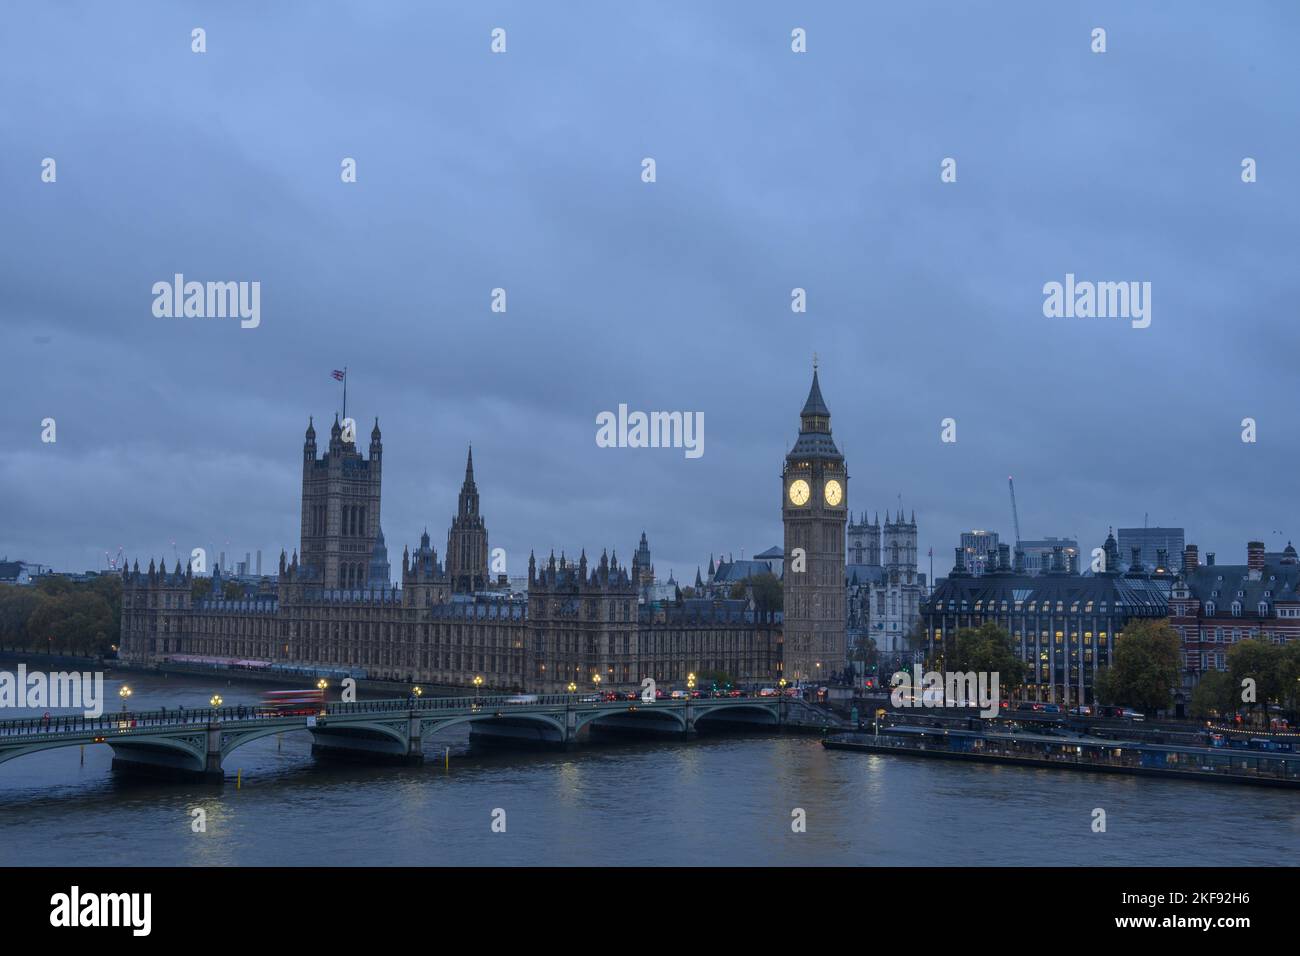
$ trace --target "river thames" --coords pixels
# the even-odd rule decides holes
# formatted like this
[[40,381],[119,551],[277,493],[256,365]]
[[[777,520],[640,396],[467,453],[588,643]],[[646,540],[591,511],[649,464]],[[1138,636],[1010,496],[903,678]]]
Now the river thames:
[[[225,786],[153,782],[112,774],[108,746],[74,747],[21,757],[0,765],[0,865],[112,866],[131,865],[420,865],[1101,865],[1184,866],[1293,864],[1300,849],[1300,796],[1290,791],[825,751],[815,737],[794,735],[702,736],[692,741],[595,742],[564,753],[473,749],[463,726],[426,739],[424,766],[400,767],[323,763],[312,759],[308,733],[256,740],[230,755]],[[263,687],[188,677],[130,676],[133,708],[203,708],[214,691],[229,705],[255,703]],[[117,709],[120,678],[105,681],[106,710]],[[1106,812],[1106,833],[1091,830],[1095,807]],[[205,810],[206,832],[192,832],[195,809]],[[806,832],[792,832],[794,810],[806,813]],[[494,811],[504,811],[505,832],[493,832]],[[4,718],[40,715],[11,709]]]

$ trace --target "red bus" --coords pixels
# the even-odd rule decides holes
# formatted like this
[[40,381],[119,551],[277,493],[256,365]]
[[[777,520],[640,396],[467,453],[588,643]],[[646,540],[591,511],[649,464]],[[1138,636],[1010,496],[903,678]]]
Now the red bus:
[[267,691],[262,693],[262,707],[264,711],[280,715],[310,715],[319,714],[324,708],[324,692],[319,689],[303,689],[299,690],[289,690]]

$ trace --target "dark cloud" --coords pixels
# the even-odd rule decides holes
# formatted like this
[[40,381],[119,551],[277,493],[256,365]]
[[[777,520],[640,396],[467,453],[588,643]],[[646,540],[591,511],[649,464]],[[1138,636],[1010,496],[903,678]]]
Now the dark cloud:
[[[470,441],[491,536],[520,571],[527,548],[630,552],[644,527],[659,570],[690,578],[712,550],[752,553],[780,541],[778,475],[818,351],[837,440],[849,456],[851,509],[912,508],[943,573],[962,527],[1010,528],[1005,476],[1015,473],[1025,535],[1074,534],[1091,547],[1111,524],[1182,524],[1203,549],[1241,560],[1246,538],[1287,532],[1297,432],[1290,391],[1296,293],[1296,13],[1287,5],[1254,9],[1248,19],[1211,3],[1140,9],[1122,3],[1066,10],[1039,3],[854,5],[682,4],[623,9],[604,4],[500,4],[492,10],[401,4],[229,8],[178,4],[14,6],[0,38],[4,398],[0,552],[67,568],[96,567],[106,550],[149,556],[200,545],[235,555],[297,544],[299,444],[309,414],[327,428],[340,401],[329,370],[350,367],[349,408],[365,432],[378,414],[386,446],[383,526],[394,555],[427,524],[436,540],[445,534]],[[178,272],[192,279],[261,281],[262,325],[152,317],[150,287]],[[595,447],[595,414],[618,407],[704,411],[706,455]],[[1065,276],[1152,282],[1153,323],[1043,318],[1041,286]],[[508,29],[509,53],[488,54],[491,27]],[[807,27],[810,53],[789,53],[789,30]],[[1091,27],[1108,29],[1109,53],[1088,52]],[[1260,182],[1239,182],[1241,157],[1259,160]],[[959,443],[939,444],[939,421],[957,418]],[[58,184],[38,182],[42,157],[58,159]],[[1259,419],[1259,444],[1239,442],[1244,416]],[[958,159],[958,183],[938,183],[942,157]],[[342,157],[357,158],[359,183],[339,183]],[[792,287],[808,289],[809,313],[789,312]],[[487,310],[494,286],[508,289],[508,314]],[[208,53],[189,52],[191,27],[207,29]],[[40,421],[57,418],[58,444],[40,444]],[[643,156],[657,159],[658,183],[638,179]]]

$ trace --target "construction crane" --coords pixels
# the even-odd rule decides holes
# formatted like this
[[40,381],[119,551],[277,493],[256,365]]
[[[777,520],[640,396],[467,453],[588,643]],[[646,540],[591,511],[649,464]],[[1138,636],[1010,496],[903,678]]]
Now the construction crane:
[[1014,534],[1015,534],[1015,547],[1017,551],[1020,549],[1021,537],[1014,488],[1013,476],[1009,476],[1008,480],[1009,484],[1011,506],[1012,510]]

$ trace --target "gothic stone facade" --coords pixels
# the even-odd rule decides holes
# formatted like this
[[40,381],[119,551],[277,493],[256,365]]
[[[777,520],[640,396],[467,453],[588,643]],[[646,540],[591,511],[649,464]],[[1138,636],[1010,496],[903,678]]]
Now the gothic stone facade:
[[848,479],[845,462],[832,439],[829,410],[821,393],[816,369],[800,419],[800,430],[797,441],[785,459],[782,482],[785,564],[783,577],[785,646],[785,676],[790,680],[819,682],[842,670],[847,658],[845,560]]
[[643,602],[638,592],[649,547],[644,542],[629,571],[612,553],[590,567],[584,552],[577,562],[552,555],[541,568],[530,555],[527,597],[489,589],[487,536],[470,459],[443,565],[425,532],[416,551],[403,550],[400,588],[386,579],[387,556],[378,524],[380,439],[377,421],[366,461],[335,424],[326,458],[317,460],[314,431],[309,425],[304,451],[302,553],[280,558],[279,576],[233,600],[225,598],[218,568],[211,595],[193,600],[191,571],[158,563],[123,571],[122,657],[136,662],[160,662],[175,655],[289,663],[366,673],[368,677],[465,687],[481,676],[485,688],[545,692],[593,688],[598,674],[601,688],[634,689],[648,676],[664,687],[684,687],[689,674],[718,670],[749,684],[773,684],[781,672],[781,624],[747,609],[744,601]]
[[887,662],[899,662],[913,654],[906,639],[919,622],[921,602],[926,598],[926,577],[917,569],[917,526],[915,512],[907,520],[900,509],[892,520],[887,511],[883,529],[878,515],[873,522],[864,515],[848,524],[847,607],[849,635],[853,642],[869,637]]

